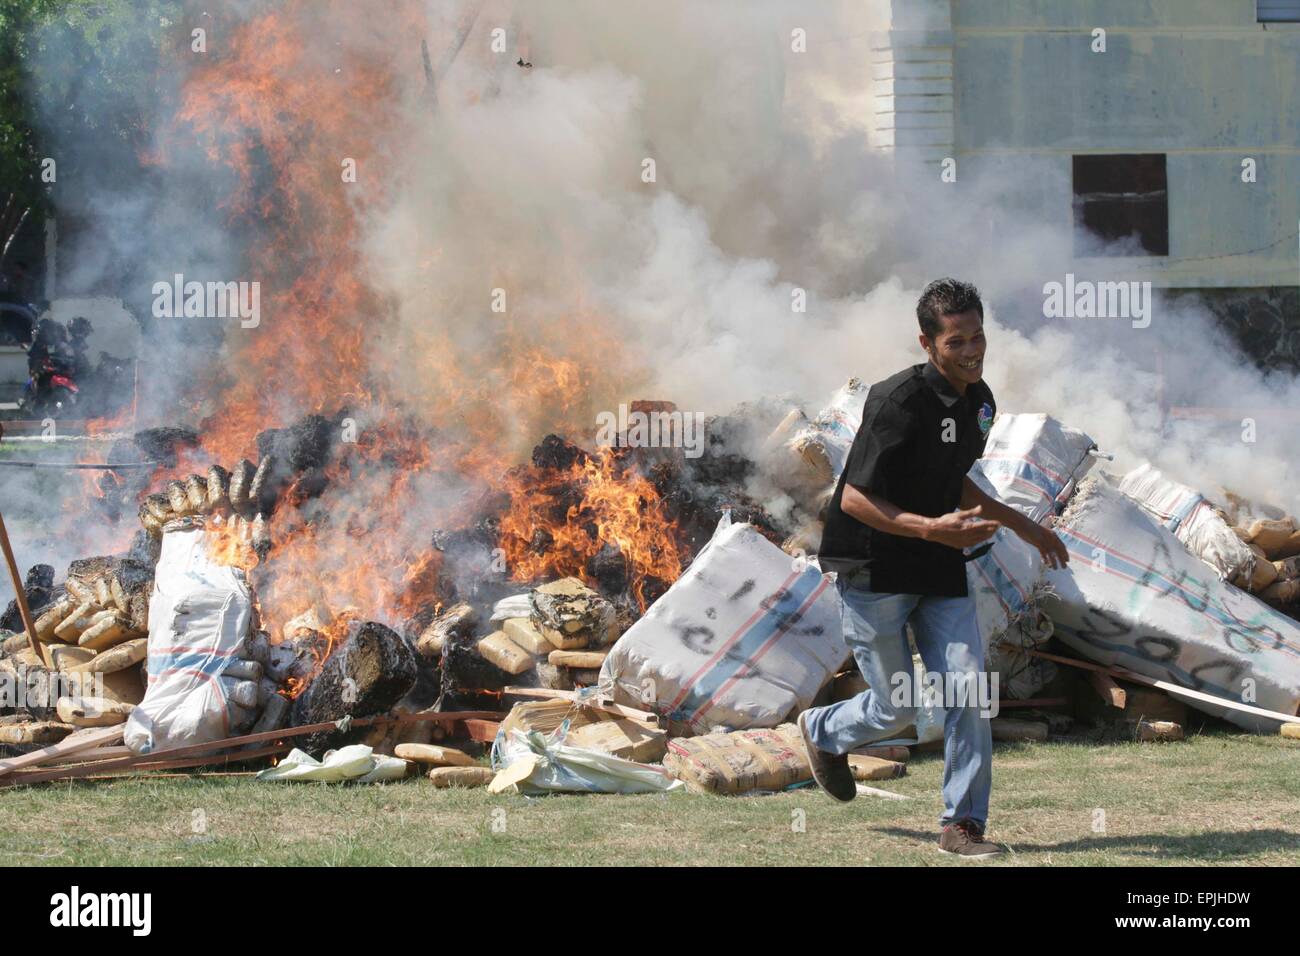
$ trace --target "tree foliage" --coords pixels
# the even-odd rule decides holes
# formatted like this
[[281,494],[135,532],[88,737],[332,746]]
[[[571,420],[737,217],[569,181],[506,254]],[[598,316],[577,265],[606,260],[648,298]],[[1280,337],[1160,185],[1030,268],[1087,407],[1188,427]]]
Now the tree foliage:
[[96,178],[122,161],[136,162],[149,137],[147,118],[153,114],[160,94],[159,78],[169,46],[177,40],[182,4],[177,0],[0,0],[0,209],[9,209],[0,222],[0,249],[10,237],[18,210],[47,208],[52,192],[41,179],[41,161],[48,156],[56,161],[58,177]]

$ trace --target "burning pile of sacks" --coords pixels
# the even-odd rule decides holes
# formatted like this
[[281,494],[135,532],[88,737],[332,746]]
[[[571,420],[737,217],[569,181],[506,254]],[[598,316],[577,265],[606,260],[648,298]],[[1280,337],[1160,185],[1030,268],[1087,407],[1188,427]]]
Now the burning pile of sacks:
[[[782,550],[751,525],[724,520],[684,574],[635,622],[581,580],[566,577],[482,608],[460,603],[439,612],[414,641],[418,656],[439,663],[444,695],[456,656],[471,657],[505,683],[466,685],[531,699],[516,705],[497,730],[490,772],[462,753],[428,743],[398,742],[396,757],[435,765],[435,783],[490,785],[494,790],[641,792],[682,786],[713,792],[777,789],[806,782],[809,772],[790,721],[817,700],[840,699],[862,690],[841,635],[839,598],[833,582],[793,539]],[[1119,477],[1094,468],[1100,456],[1092,437],[1044,415],[1000,415],[971,480],[1041,523],[1051,522],[1072,554],[1068,569],[1047,569],[1036,551],[1002,528],[989,551],[966,567],[990,661],[1006,697],[1030,698],[1054,676],[1054,665],[1033,652],[1052,639],[1086,659],[1194,692],[1186,703],[1256,732],[1271,732],[1300,706],[1300,625],[1280,611],[1300,588],[1300,532],[1292,519],[1228,497],[1222,508],[1146,464]],[[70,572],[66,597],[42,616],[38,631],[71,666],[128,659],[138,675],[147,627],[150,694],[131,711],[125,742],[139,752],[283,720],[283,700],[269,670],[288,667],[257,633],[244,572],[205,557],[201,515],[227,507],[247,520],[261,498],[250,466],[177,484],[141,509],[145,527],[161,535],[157,574],[147,567],[153,598],[142,608],[138,581],[124,579],[121,568]],[[821,416],[787,421],[768,445],[767,473],[790,472],[789,491],[805,514],[814,514],[837,478],[858,425],[862,384],[850,381]],[[894,763],[860,770],[884,778],[901,772]],[[193,662],[178,659],[198,644],[205,648]],[[926,713],[931,729],[943,725],[940,713]],[[926,739],[919,718],[913,743]]]
[[[988,553],[968,564],[968,580],[994,669],[1007,697],[1029,698],[1054,676],[1056,665],[1029,652],[1054,639],[1086,661],[1119,668],[1188,691],[1184,703],[1254,732],[1276,733],[1300,707],[1300,625],[1274,607],[1291,600],[1300,535],[1290,517],[1250,509],[1232,497],[1222,509],[1146,464],[1119,477],[1094,468],[1100,456],[1092,437],[1044,415],[1002,415],[971,477],[989,492],[1041,522],[1052,522],[1072,554],[1068,569],[1046,569],[1038,553],[1003,528]],[[852,694],[864,685],[847,672],[836,591],[796,546],[786,554],[745,525],[723,526],[686,572],[608,652],[598,687],[618,704],[651,710],[668,736],[662,767],[695,789],[728,792],[789,786],[806,781],[809,771],[789,722],[830,687],[837,698]],[[817,483],[836,480],[858,422],[848,420],[842,403],[773,443],[812,498],[826,496]],[[523,759],[525,770],[497,779],[527,792],[561,788],[566,782],[538,769],[581,759],[564,750],[564,742],[518,731],[508,720],[494,755]],[[573,714],[572,705],[553,704],[553,714]],[[942,726],[941,710],[929,722]]]
[[260,557],[265,557],[271,545],[266,516],[274,501],[275,494],[270,482],[274,461],[273,455],[262,456],[256,468],[245,458],[230,471],[219,465],[210,466],[206,478],[192,473],[185,481],[173,480],[168,483],[165,491],[147,495],[139,509],[139,518],[144,529],[155,538],[160,537],[169,522],[199,515],[218,515],[230,523],[239,539],[248,542]]

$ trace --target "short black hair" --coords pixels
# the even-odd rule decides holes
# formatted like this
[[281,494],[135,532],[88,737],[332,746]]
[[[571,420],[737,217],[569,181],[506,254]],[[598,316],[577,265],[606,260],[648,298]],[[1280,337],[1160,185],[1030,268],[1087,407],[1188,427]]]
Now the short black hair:
[[926,285],[917,303],[917,316],[921,332],[933,340],[942,332],[941,316],[959,314],[975,309],[983,320],[984,315],[982,303],[975,285],[945,276]]

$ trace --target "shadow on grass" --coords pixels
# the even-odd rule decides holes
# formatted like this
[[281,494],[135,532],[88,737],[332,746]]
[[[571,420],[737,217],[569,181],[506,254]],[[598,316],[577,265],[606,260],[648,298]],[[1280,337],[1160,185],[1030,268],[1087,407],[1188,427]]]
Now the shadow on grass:
[[[1140,857],[1197,859],[1211,857],[1217,860],[1252,857],[1262,853],[1294,847],[1300,839],[1300,833],[1276,829],[1240,831],[1209,831],[1185,835],[1163,834],[1135,834],[1120,836],[1099,836],[1053,843],[1016,842],[1011,845],[1017,855],[1081,852],[1122,852]],[[925,831],[895,826],[871,828],[876,831],[929,844],[937,842],[939,830]]]

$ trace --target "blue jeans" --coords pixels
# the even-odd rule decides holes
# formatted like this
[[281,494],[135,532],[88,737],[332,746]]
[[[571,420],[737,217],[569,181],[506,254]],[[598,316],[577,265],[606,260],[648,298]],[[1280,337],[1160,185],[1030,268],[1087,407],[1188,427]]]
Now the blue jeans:
[[[905,626],[909,621],[927,674],[974,675],[984,670],[984,651],[973,597],[941,597],[871,592],[839,581],[841,598],[844,637],[869,688],[851,699],[808,711],[805,719],[810,738],[820,750],[841,755],[855,748],[894,737],[915,721],[916,707],[896,705],[890,698],[901,673],[911,682],[913,667]],[[992,737],[988,718],[980,716],[980,706],[972,700],[968,706],[948,708],[945,715],[943,796],[945,804],[941,825],[969,819],[983,829],[986,824],[991,786]],[[918,694],[910,702],[919,703]]]

